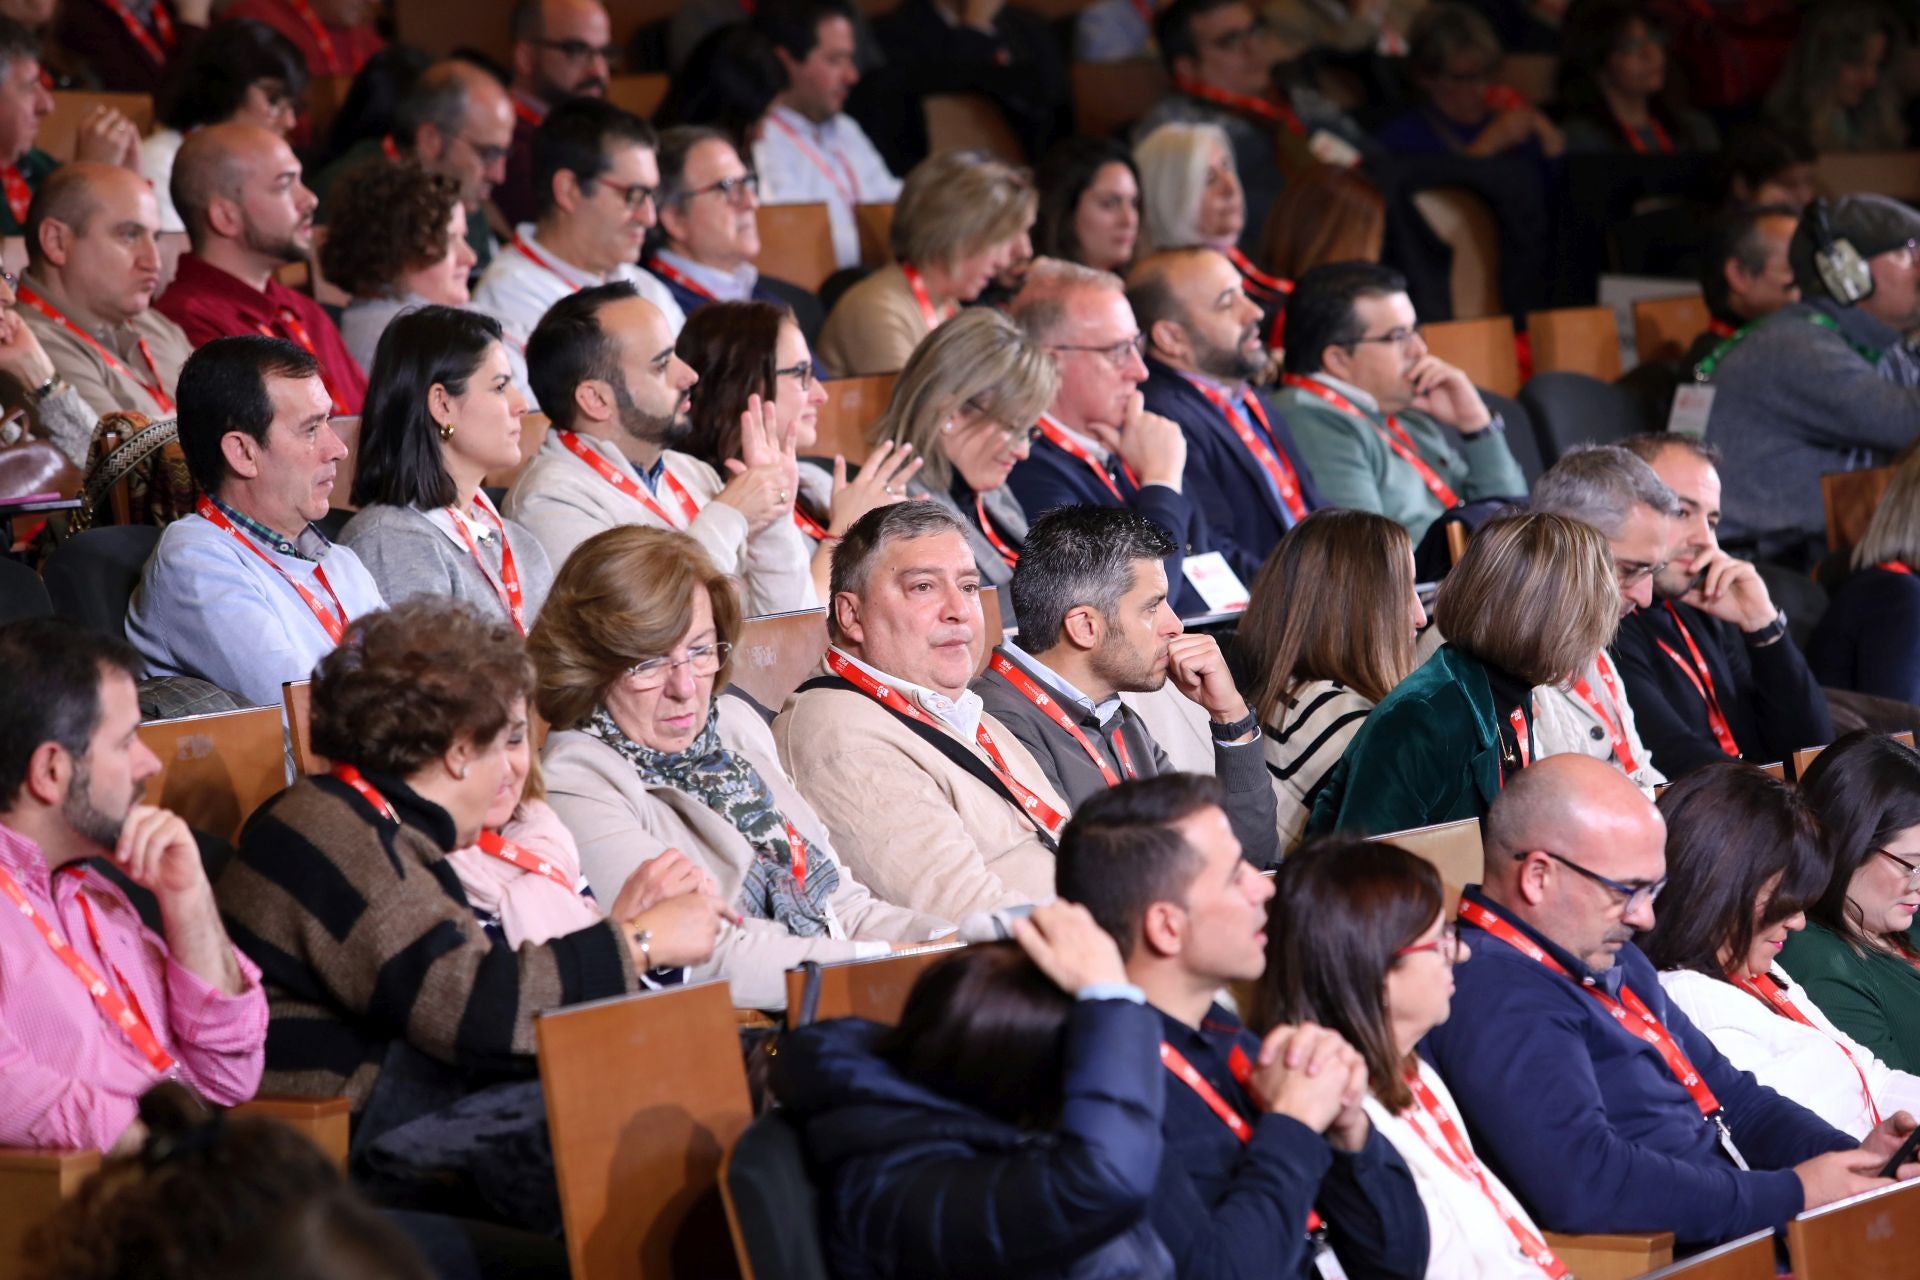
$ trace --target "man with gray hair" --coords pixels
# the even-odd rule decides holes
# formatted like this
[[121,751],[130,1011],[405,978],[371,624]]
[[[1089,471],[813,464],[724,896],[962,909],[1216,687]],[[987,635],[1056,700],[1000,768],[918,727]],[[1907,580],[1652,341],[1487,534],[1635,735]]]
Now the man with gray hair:
[[1058,509],[1033,523],[1009,587],[1023,645],[1005,639],[972,687],[987,707],[1033,755],[1056,790],[1075,806],[1125,779],[1150,777],[1176,770],[1137,711],[1122,702],[1122,693],[1153,693],[1168,684],[1205,711],[1213,741],[1214,771],[1225,788],[1224,809],[1248,860],[1260,869],[1277,864],[1280,852],[1274,788],[1267,773],[1258,721],[1240,694],[1214,637],[1186,631],[1169,604],[1164,562],[1172,542],[1155,523],[1124,508],[1077,506]]
[[978,568],[958,517],[937,504],[908,502],[874,509],[851,527],[833,554],[829,616],[830,643],[820,675],[801,686],[773,723],[782,766],[828,827],[834,849],[852,873],[883,899],[947,919],[1053,898],[1055,842],[1069,809],[1033,756],[968,686],[986,649]]

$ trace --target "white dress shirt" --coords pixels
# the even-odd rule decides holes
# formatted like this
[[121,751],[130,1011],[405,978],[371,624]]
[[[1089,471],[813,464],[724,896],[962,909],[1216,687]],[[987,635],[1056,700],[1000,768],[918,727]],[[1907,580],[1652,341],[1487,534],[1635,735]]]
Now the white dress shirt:
[[829,648],[868,676],[898,691],[922,710],[938,719],[970,745],[975,743],[984,708],[981,698],[970,689],[965,689],[957,700],[931,689],[881,671],[836,645]]
[[760,180],[760,199],[765,204],[826,203],[839,267],[860,265],[860,241],[854,205],[865,203],[889,203],[897,199],[901,185],[859,125],[844,112],[818,124],[786,106],[775,106],[768,112],[760,138],[753,146],[753,161]]
[[705,264],[666,249],[661,249],[656,255],[656,261],[679,273],[712,296],[715,301],[736,302],[752,300],[758,279],[758,270],[752,263],[744,263],[732,272]]

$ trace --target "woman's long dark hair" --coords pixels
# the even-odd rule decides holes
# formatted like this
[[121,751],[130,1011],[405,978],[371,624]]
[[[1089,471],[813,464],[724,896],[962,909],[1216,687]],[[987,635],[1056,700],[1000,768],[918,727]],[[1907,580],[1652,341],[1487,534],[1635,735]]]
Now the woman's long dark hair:
[[381,504],[431,509],[453,504],[457,489],[446,467],[439,430],[428,405],[431,386],[442,385],[450,396],[461,396],[491,346],[501,341],[500,324],[490,316],[461,308],[433,305],[398,315],[389,323],[378,344],[363,409],[351,501],[358,507]]
[[213,24],[183,59],[172,60],[157,93],[156,116],[161,123],[180,132],[229,120],[244,104],[249,87],[264,81],[279,81],[291,101],[298,104],[306,94],[309,76],[304,58],[292,42],[264,22],[250,19],[228,19]]
[[753,394],[769,399],[776,394],[777,347],[782,326],[793,322],[791,312],[782,306],[762,301],[710,303],[691,313],[675,344],[675,352],[699,377],[689,408],[690,433],[680,448],[725,475],[725,460],[740,456],[740,418]]
[[[1642,0],[1578,0],[1568,8],[1562,21],[1562,58],[1558,72],[1557,101],[1565,116],[1584,116],[1612,126],[1613,116],[1599,78],[1633,22],[1638,21],[1656,38],[1664,29]],[[1648,105],[1651,113],[1667,131],[1678,133],[1683,108],[1671,59],[1663,89],[1654,95]],[[1676,138],[1676,144],[1684,146],[1686,139]]]
[[1886,736],[1860,730],[1843,736],[1823,751],[1800,781],[1801,792],[1821,823],[1830,876],[1823,891],[1807,910],[1810,918],[1848,941],[1857,950],[1909,950],[1904,938],[1879,935],[1868,931],[1847,896],[1854,874],[1899,832],[1920,825],[1920,754]]
[[1038,201],[1033,240],[1036,255],[1082,263],[1082,249],[1074,226],[1080,200],[1103,168],[1116,163],[1127,168],[1138,186],[1139,174],[1130,153],[1116,141],[1106,138],[1074,137],[1062,141],[1049,151],[1035,172]]

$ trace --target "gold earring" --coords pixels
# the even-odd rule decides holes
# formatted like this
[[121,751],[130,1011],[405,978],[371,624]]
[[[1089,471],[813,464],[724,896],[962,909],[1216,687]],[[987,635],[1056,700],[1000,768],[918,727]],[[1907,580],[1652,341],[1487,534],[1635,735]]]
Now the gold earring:
[[449,421],[437,424],[440,437],[443,441],[449,440],[453,437],[456,428],[453,422]]

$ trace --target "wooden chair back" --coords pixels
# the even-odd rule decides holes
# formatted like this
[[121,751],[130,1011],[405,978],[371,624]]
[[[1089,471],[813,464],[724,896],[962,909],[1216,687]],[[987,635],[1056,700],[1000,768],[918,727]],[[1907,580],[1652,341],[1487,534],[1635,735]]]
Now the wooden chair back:
[[1824,153],[1816,162],[1816,179],[1823,192],[1832,196],[1855,194],[1881,194],[1905,201],[1920,200],[1920,150],[1887,153]]
[[1450,187],[1420,191],[1413,196],[1414,204],[1436,234],[1453,251],[1449,284],[1455,319],[1475,319],[1498,314],[1501,306],[1499,285],[1500,229],[1485,199],[1466,188]]
[[607,101],[644,119],[650,120],[667,93],[670,78],[665,74],[620,74],[609,77],[605,96]]
[[629,1280],[633,1277],[731,1277],[738,1274],[718,1187],[722,1157],[751,1119],[751,1105],[728,983],[717,981],[552,1010],[536,1018],[539,1069],[544,1091],[572,1274],[579,1280]]
[[811,292],[817,292],[822,282],[838,268],[827,204],[820,202],[798,204],[760,205],[756,214],[761,250],[755,264],[762,273],[791,283]]
[[863,203],[855,206],[855,217],[859,236],[861,261],[864,266],[877,267],[890,263],[893,259],[890,235],[895,205],[891,202]]
[[[1810,766],[1822,753],[1826,748],[1825,744],[1796,750],[1792,756],[1792,775],[1795,780],[1802,778]],[[1902,730],[1885,735],[1890,739],[1911,749],[1915,747],[1915,733],[1911,730]]]
[[152,96],[145,94],[61,90],[52,93],[53,110],[40,121],[34,144],[62,162],[74,160],[78,133],[82,122],[89,111],[98,106],[118,111],[130,119],[143,137],[154,130],[155,110]]
[[141,741],[161,760],[161,772],[147,783],[145,801],[172,810],[194,827],[232,841],[253,811],[287,785],[280,708],[261,707],[142,723],[138,730]]
[[1582,373],[1610,383],[1621,375],[1622,362],[1616,314],[1608,307],[1579,307],[1529,313],[1527,323],[1535,373],[1559,371]]
[[346,100],[352,85],[352,77],[344,75],[314,76],[308,82],[306,114],[310,136],[317,140],[326,138],[332,121]]
[[1832,551],[1849,550],[1861,540],[1893,476],[1895,468],[1889,466],[1821,475],[1821,486],[1828,544]]
[[539,452],[550,429],[550,418],[546,413],[528,412],[522,416],[519,446],[520,460],[518,464],[507,470],[489,473],[483,481],[487,487],[511,488],[527,465]]
[[991,650],[1002,642],[1005,636],[1005,610],[999,589],[995,587],[982,587],[980,598],[983,617],[983,641],[976,667],[976,677],[984,673],[991,658]]
[[1787,781],[1785,761],[1779,761],[1760,765],[1761,770],[1777,780]]
[[1504,56],[1495,73],[1496,82],[1515,89],[1529,103],[1539,105],[1550,101],[1555,96],[1559,56],[1551,53],[1515,53]]
[[[818,1001],[814,1012],[817,1020],[857,1017],[890,1025],[898,1020],[910,990],[923,971],[949,953],[963,949],[963,943],[939,943],[896,954],[821,966]],[[806,976],[805,970],[797,968],[787,971],[788,1026],[797,1026]]]
[[1434,865],[1441,875],[1446,895],[1446,910],[1450,916],[1456,908],[1463,888],[1468,885],[1480,883],[1483,875],[1483,846],[1479,818],[1471,818],[1371,837],[1376,842],[1392,844],[1418,856]]
[[1422,326],[1421,333],[1426,344],[1434,354],[1464,370],[1475,386],[1511,398],[1519,393],[1521,381],[1512,320],[1509,316],[1497,315],[1482,318],[1439,322]]
[[933,94],[922,99],[930,155],[967,148],[981,150],[1013,166],[1026,166],[1030,161],[997,104],[981,94]]
[[1668,1265],[1673,1259],[1673,1236],[1669,1233],[1634,1233],[1581,1235],[1547,1232],[1545,1238],[1548,1244],[1579,1280],[1635,1280],[1649,1271]]
[[1167,92],[1169,81],[1165,70],[1158,58],[1144,57],[1099,63],[1075,62],[1071,68],[1071,92],[1077,132],[1092,137],[1109,137],[1144,116]]
[[331,766],[329,761],[313,752],[310,741],[311,725],[311,680],[302,680],[283,684],[283,707],[294,767],[297,774],[309,776],[327,772]]
[[26,1272],[21,1253],[26,1236],[60,1207],[101,1164],[102,1152],[91,1150],[36,1150],[0,1148],[0,1280],[13,1280]]
[[351,500],[361,422],[360,415],[331,417],[330,425],[347,450],[347,454],[337,463],[334,487],[329,498],[330,507],[339,510],[357,510]]
[[1707,330],[1711,319],[1703,295],[1638,299],[1633,304],[1636,349],[1639,360],[1644,362],[1682,359],[1697,338]]
[[733,651],[730,682],[770,710],[778,712],[801,683],[808,679],[819,665],[827,647],[827,613],[822,609],[755,617],[745,622]]
[[0,500],[18,499],[50,493],[70,498],[81,490],[84,477],[57,447],[47,440],[35,438],[0,448]]
[[1914,1275],[1916,1254],[1920,1254],[1920,1183],[1907,1183],[1875,1190],[1800,1214],[1788,1223],[1787,1239],[1796,1280],[1856,1280],[1862,1277],[1890,1277]]
[[1772,1231],[1760,1231],[1646,1275],[1642,1280],[1773,1280],[1776,1274],[1774,1242]]
[[837,378],[824,383],[828,399],[818,408],[817,439],[812,451],[818,456],[830,458],[838,453],[857,466],[868,453],[867,430],[886,412],[898,374],[888,373],[861,377]]

